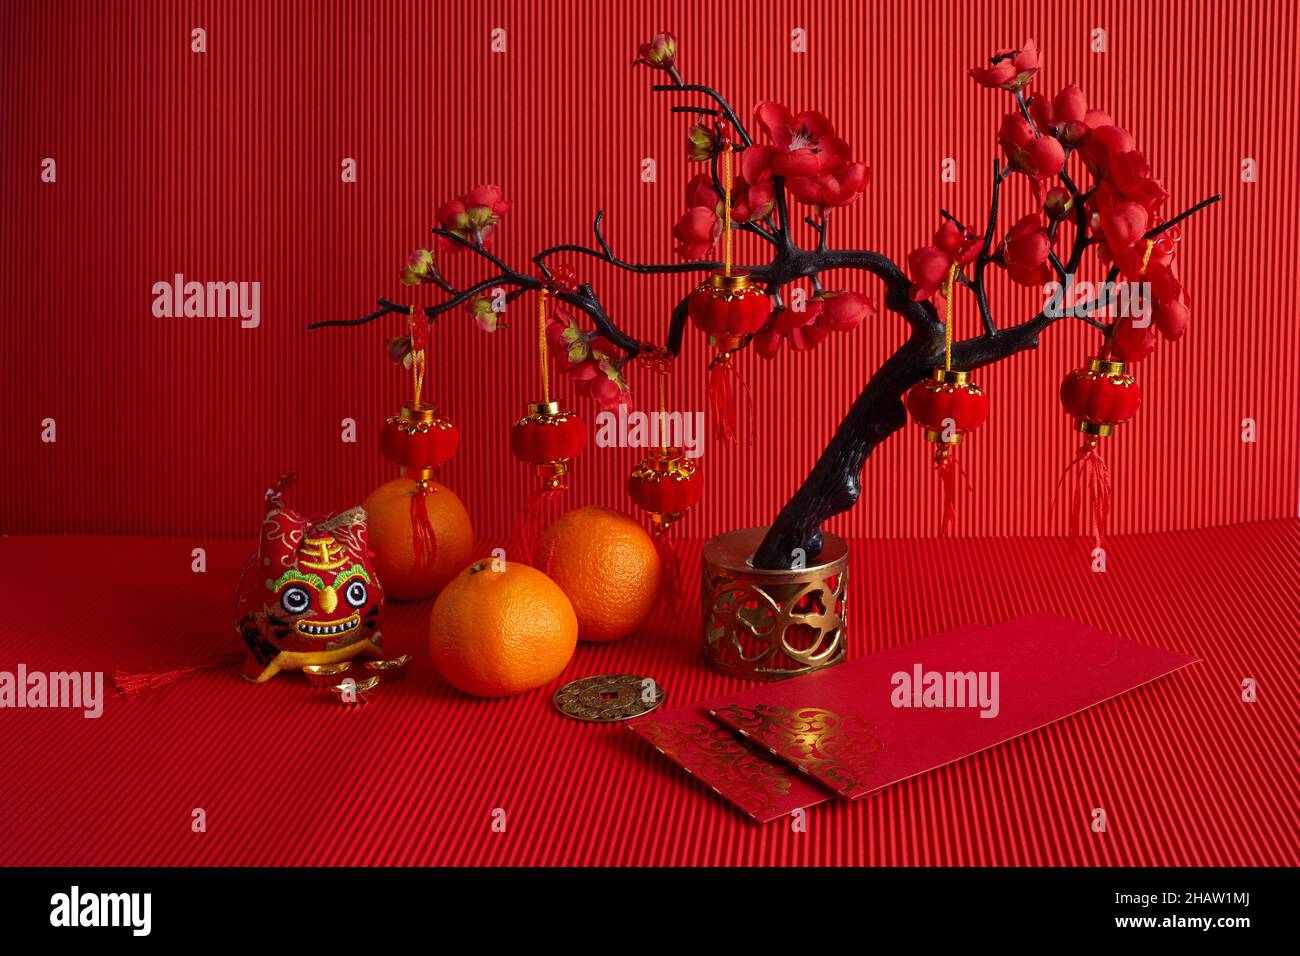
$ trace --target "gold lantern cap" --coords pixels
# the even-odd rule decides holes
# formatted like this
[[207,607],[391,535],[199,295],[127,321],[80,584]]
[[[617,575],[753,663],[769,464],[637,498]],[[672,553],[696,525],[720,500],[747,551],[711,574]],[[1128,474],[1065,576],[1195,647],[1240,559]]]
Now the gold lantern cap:
[[440,417],[437,403],[415,402],[409,402],[402,405],[399,414],[401,420],[408,422],[427,424],[431,424]]
[[553,417],[560,414],[560,406],[558,402],[551,401],[528,403],[527,408],[528,417]]
[[1093,358],[1089,360],[1089,371],[1107,376],[1120,375],[1124,374],[1125,370],[1125,362],[1111,359]]
[[674,470],[685,458],[684,449],[678,446],[671,446],[656,450],[646,459],[652,469],[660,473],[668,473]]
[[971,372],[966,370],[946,369],[940,369],[936,368],[933,373],[933,381],[943,384],[962,386],[969,385]]
[[663,449],[655,449],[634,467],[631,477],[641,480],[658,480],[664,476],[674,480],[688,479],[694,477],[697,468],[686,456],[682,447],[671,446]]
[[715,290],[732,293],[747,290],[751,285],[749,272],[733,270],[729,273],[724,270],[716,270],[709,275],[707,282],[710,287]]

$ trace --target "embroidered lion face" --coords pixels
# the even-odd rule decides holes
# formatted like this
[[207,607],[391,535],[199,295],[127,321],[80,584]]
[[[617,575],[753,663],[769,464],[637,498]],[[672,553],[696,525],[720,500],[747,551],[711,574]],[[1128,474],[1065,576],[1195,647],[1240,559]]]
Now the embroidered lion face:
[[244,672],[247,679],[262,683],[280,671],[315,664],[337,663],[363,653],[377,657],[382,655],[378,623],[383,603],[382,588],[372,564],[366,541],[366,513],[359,507],[328,516],[306,517],[283,506],[282,493],[287,481],[283,479],[267,496],[268,510],[261,527],[258,548],[244,568],[237,597],[236,625],[249,650]]

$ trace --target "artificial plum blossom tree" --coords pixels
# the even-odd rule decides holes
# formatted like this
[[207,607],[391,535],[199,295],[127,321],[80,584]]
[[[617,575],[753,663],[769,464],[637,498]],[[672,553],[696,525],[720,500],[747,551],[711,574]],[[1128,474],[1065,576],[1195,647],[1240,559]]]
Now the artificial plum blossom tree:
[[[424,310],[431,319],[462,306],[487,329],[495,328],[497,305],[488,298],[493,289],[506,289],[506,301],[546,287],[562,305],[548,329],[552,356],[583,392],[605,408],[627,398],[624,370],[631,361],[681,352],[689,295],[673,307],[664,344],[641,342],[619,329],[590,285],[555,257],[583,257],[638,275],[708,273],[724,267],[714,257],[727,211],[735,231],[756,237],[768,255],[764,263],[740,266],[772,297],[771,318],[748,342],[761,357],[815,348],[836,333],[849,332],[878,310],[862,292],[824,289],[820,276],[833,269],[868,273],[883,285],[882,305],[905,323],[902,344],[871,375],[806,478],[775,518],[753,561],[760,568],[789,568],[801,554],[811,560],[822,548],[822,523],[857,502],[862,466],[874,449],[907,422],[904,395],[948,359],[953,369],[974,370],[1037,346],[1041,334],[1063,317],[1085,322],[1101,335],[1101,353],[1127,363],[1143,360],[1162,339],[1177,339],[1188,324],[1187,298],[1177,272],[1177,240],[1182,221],[1220,198],[1214,195],[1170,216],[1162,212],[1169,197],[1130,134],[1070,84],[1051,97],[1027,92],[1041,65],[1035,43],[997,53],[969,74],[978,85],[1008,94],[1010,108],[999,127],[987,214],[974,226],[941,209],[931,242],[911,251],[904,266],[873,250],[835,248],[829,240],[833,212],[851,204],[869,185],[870,173],[823,114],[762,102],[752,112],[757,139],[724,97],[711,87],[684,82],[677,68],[675,37],[663,33],[640,47],[637,63],[667,76],[653,91],[686,100],[671,109],[695,117],[686,137],[688,158],[707,167],[686,184],[686,209],[671,230],[679,263],[632,263],[617,257],[602,233],[602,212],[593,221],[594,245],[564,244],[542,250],[531,259],[536,274],[511,267],[491,250],[491,236],[511,207],[497,186],[481,186],[439,208],[435,248],[416,250],[403,271],[403,282],[436,286],[447,299]],[[1013,282],[1038,288],[1052,281],[1069,290],[1088,262],[1106,271],[1096,295],[1010,323],[998,320],[988,295],[989,269],[1003,270]],[[945,300],[959,294],[971,296],[981,323],[978,336],[945,342]],[[438,269],[439,258],[460,251],[475,255],[491,267],[485,279],[462,288],[450,284]],[[1003,190],[1013,187],[1029,190],[1035,210],[1007,226],[998,219]],[[1104,322],[1126,281],[1149,291],[1135,315]],[[319,322],[311,326],[359,325],[408,308],[381,298],[378,310],[356,319]],[[785,304],[787,286],[803,280],[812,286],[812,298],[799,309]],[[722,160],[738,159],[739,170],[728,190],[723,182]],[[393,346],[396,359],[403,351],[400,337]]]

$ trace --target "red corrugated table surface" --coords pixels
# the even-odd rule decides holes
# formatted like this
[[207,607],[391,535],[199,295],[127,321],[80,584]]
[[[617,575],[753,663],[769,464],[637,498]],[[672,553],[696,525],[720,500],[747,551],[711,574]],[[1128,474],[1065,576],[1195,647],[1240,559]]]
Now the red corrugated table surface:
[[[460,696],[434,675],[422,647],[427,604],[392,607],[386,630],[393,649],[415,651],[414,672],[363,708],[346,708],[292,677],[250,687],[234,671],[207,674],[143,700],[110,700],[100,720],[54,710],[0,710],[0,864],[1294,864],[1299,862],[1295,592],[1300,581],[1300,522],[1289,520],[1112,540],[1108,572],[1094,575],[1056,539],[856,541],[852,553],[852,651],[861,655],[969,621],[991,621],[1039,610],[1054,610],[1129,638],[1199,655],[1203,662],[1063,722],[851,804],[839,802],[812,809],[807,833],[752,823],[619,726],[590,726],[560,718],[549,706],[552,688],[491,703]],[[205,655],[233,636],[229,619],[233,582],[248,547],[243,542],[209,542],[206,574],[190,572],[192,540],[113,537],[44,537],[0,539],[10,614],[0,634],[0,669],[104,669]],[[709,671],[699,661],[696,625],[659,618],[643,633],[615,646],[581,646],[563,679],[610,671],[640,671],[662,681],[672,705],[744,687]],[[1248,676],[1259,684],[1258,702],[1242,703],[1239,685]],[[1089,828],[1098,806],[1108,814],[1104,835]],[[191,832],[192,810],[206,812],[207,832]],[[698,546],[686,547],[688,572],[698,573]],[[490,827],[497,808],[505,810],[506,832]]]

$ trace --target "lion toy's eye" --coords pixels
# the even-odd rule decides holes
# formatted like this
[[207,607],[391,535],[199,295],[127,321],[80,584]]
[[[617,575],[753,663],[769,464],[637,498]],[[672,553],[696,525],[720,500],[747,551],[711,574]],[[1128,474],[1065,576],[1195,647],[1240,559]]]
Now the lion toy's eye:
[[355,579],[346,586],[344,593],[345,600],[354,608],[360,608],[366,604],[368,596],[368,592],[364,582],[358,579]]
[[307,590],[300,586],[295,585],[286,589],[281,595],[281,604],[286,613],[293,615],[301,614],[309,609],[311,602],[311,597]]

